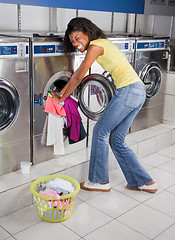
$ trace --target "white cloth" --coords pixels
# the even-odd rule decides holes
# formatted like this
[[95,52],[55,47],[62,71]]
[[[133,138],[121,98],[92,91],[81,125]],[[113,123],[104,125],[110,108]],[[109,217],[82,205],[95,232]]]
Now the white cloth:
[[46,145],[47,137],[47,131],[48,119],[48,115],[46,115],[46,117],[43,130],[41,139],[41,143],[42,145]]
[[70,182],[60,178],[55,178],[55,180],[51,181],[48,182],[46,188],[46,189],[55,188],[60,188],[66,191],[71,193],[72,192],[74,191],[74,188]]
[[54,147],[54,154],[57,155],[63,155],[64,153],[64,142],[63,135],[64,121],[63,117],[56,115],[57,114],[48,113],[47,128],[47,136],[46,145],[48,146],[53,145]]

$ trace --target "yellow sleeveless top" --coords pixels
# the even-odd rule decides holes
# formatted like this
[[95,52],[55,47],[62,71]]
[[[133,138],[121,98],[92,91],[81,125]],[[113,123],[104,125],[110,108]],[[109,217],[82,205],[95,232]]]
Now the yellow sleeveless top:
[[104,48],[104,54],[98,57],[96,60],[103,68],[103,69],[111,74],[113,79],[117,89],[118,88],[119,88],[132,84],[132,83],[141,81],[137,74],[131,65],[128,61],[125,55],[121,52],[119,48],[108,39],[103,39],[99,38],[101,39],[94,40],[90,42],[90,45],[96,45]]

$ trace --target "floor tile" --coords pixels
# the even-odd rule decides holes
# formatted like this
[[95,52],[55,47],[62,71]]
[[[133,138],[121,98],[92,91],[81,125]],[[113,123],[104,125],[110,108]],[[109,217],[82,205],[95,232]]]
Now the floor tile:
[[121,193],[126,195],[127,196],[136,200],[140,202],[143,202],[153,197],[162,191],[163,191],[163,190],[159,188],[157,192],[153,194],[148,193],[143,191],[135,191],[131,190],[126,187],[126,184],[122,184],[114,187],[112,188],[116,190],[116,191],[121,192]]
[[164,213],[169,216],[175,219],[175,195],[169,192],[165,191],[164,191],[159,194],[158,194],[145,202],[144,204],[145,204],[163,213]]
[[171,160],[165,163],[160,165],[159,167],[158,165],[158,168],[173,174],[175,174],[175,159]]
[[139,159],[147,156],[154,153],[156,149],[156,138],[151,138],[149,139],[148,139],[138,143],[138,157]]
[[82,201],[81,199],[80,199],[76,196],[75,200],[74,201],[74,208],[83,202]]
[[141,142],[151,138],[156,135],[155,132],[147,129],[146,129],[132,133],[130,139],[135,141],[137,142]]
[[[61,171],[62,169],[61,167],[57,165],[50,162],[51,161],[47,161],[45,162],[31,166],[30,171],[30,175],[29,173],[27,177],[32,180],[34,180],[40,177],[51,174]],[[19,174],[20,172],[22,170],[19,170]]]
[[95,231],[84,237],[85,239],[86,240],[103,240],[110,239],[131,240],[147,240],[149,239],[145,237],[132,229],[128,227],[116,220],[114,220],[110,222],[103,227],[100,228]]
[[142,162],[141,163],[141,164],[145,169],[146,170],[149,172],[150,170],[154,168],[154,167],[146,163]]
[[137,142],[135,139],[134,141],[131,134],[128,134],[126,137],[126,143],[129,147],[130,146],[137,144]]
[[0,192],[6,190],[13,188],[20,185],[24,184],[28,182],[30,182],[30,180],[24,175],[18,174],[17,172],[14,172],[0,176]]
[[42,221],[43,220],[39,217],[36,206],[32,205],[31,206],[24,208],[15,212],[4,217],[0,218],[0,225],[5,229],[12,235],[21,231],[25,229]]
[[170,160],[171,160],[171,158],[166,156],[161,155],[161,154],[154,153],[152,154],[147,156],[139,160],[142,162],[150,165],[154,167],[156,167]]
[[171,145],[172,143],[172,131],[169,131],[165,132],[156,136],[156,151],[158,151]]
[[169,228],[154,239],[155,240],[174,240],[175,238],[175,224],[173,225]]
[[44,222],[44,221],[31,227],[14,235],[15,239],[18,240],[32,240],[30,239],[36,240],[40,239],[44,240],[55,239],[77,240],[80,238],[80,237],[76,234],[72,232],[72,231],[68,229],[63,225],[59,223],[54,223]]
[[32,205],[32,194],[30,190],[30,184],[26,184],[21,186],[5,192],[0,194],[0,217],[2,217],[11,213],[15,211],[23,208],[27,206]]
[[111,187],[118,185],[124,182],[126,182],[125,178],[120,168],[116,169],[115,169],[109,173],[109,175]]
[[173,146],[170,146],[159,151],[157,153],[161,154],[165,156],[167,156],[171,158],[174,158],[175,154],[175,145],[171,145]]
[[83,152],[83,150],[81,151],[77,151],[70,154],[69,154],[62,156],[59,157],[52,160],[52,162],[58,165],[63,168],[69,168],[76,165],[84,162],[87,161],[87,157],[85,149]]
[[97,196],[86,201],[86,203],[87,203],[108,215],[114,218],[115,218],[126,212],[139,204],[139,202],[124,195],[112,189],[110,192],[98,194]]
[[2,182],[0,179],[0,193],[5,191],[9,189],[10,188],[7,183],[7,182],[2,180]]
[[94,197],[99,194],[100,194],[100,192],[92,191],[87,191],[80,189],[79,194],[78,192],[77,198],[82,199],[80,200],[85,201]]
[[10,235],[6,230],[5,232],[5,228],[4,230],[0,225],[0,240],[2,240],[7,239]]
[[73,213],[71,217],[67,220],[62,223],[63,224],[71,230],[76,233],[82,237],[95,230],[108,222],[112,220],[111,217],[108,216],[94,208],[86,203],[83,203],[79,205],[73,210]]
[[139,232],[145,236],[152,239],[168,228],[173,224],[175,223],[174,219],[156,210],[143,204],[141,204],[118,218],[118,220]]
[[79,151],[80,154],[84,156],[86,160],[89,160],[90,159],[91,147],[86,147],[88,148],[85,148]]
[[167,191],[172,193],[175,194],[175,184],[171,186],[172,187],[167,188]]
[[166,190],[168,188],[174,184],[175,184],[175,175],[167,172],[168,171],[161,170],[163,169],[154,168],[150,170],[149,173],[153,179],[157,182],[158,186],[159,189],[159,187]]
[[149,128],[148,130],[150,130],[158,134],[160,134],[171,130],[174,128],[172,126],[165,124],[162,123],[162,124],[157,125]]
[[65,174],[74,178],[78,181],[80,181],[78,182],[87,181],[88,177],[88,172],[89,166],[88,162],[84,162],[84,163],[79,164],[73,167],[69,168],[65,170]]

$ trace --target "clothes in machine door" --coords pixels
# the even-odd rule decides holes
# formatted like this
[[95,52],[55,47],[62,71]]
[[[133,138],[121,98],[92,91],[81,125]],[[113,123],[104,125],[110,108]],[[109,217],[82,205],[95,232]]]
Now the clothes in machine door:
[[78,103],[73,98],[69,96],[69,97],[65,99],[64,104],[64,108],[66,112],[67,127],[68,127],[67,131],[67,135],[69,138],[69,143],[71,144],[82,140],[86,137],[86,133],[83,125],[81,119],[81,117],[78,111]]
[[[48,96],[47,99],[44,111],[48,113],[45,124],[44,128],[44,132],[48,133],[47,134],[46,139],[45,141],[47,146],[53,145],[54,147],[54,154],[59,155],[63,155],[64,153],[64,138],[63,131],[69,138],[69,143],[75,143],[82,140],[86,137],[86,133],[83,126],[80,115],[78,111],[78,104],[73,98],[69,97],[64,101],[64,105],[59,104],[59,103],[52,98]],[[65,124],[66,126],[66,132],[65,129]],[[41,142],[44,143],[44,141]]]

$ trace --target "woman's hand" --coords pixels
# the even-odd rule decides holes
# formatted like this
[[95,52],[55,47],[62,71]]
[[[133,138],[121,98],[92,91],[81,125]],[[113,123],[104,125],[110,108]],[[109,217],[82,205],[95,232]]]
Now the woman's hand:
[[62,97],[58,95],[57,92],[58,91],[51,91],[50,93],[53,99],[57,101],[58,102],[62,102],[61,98]]

